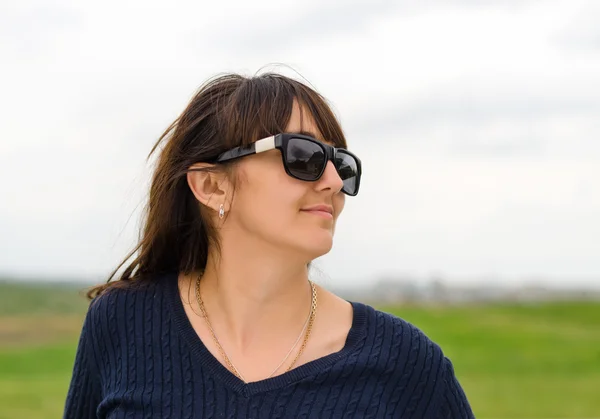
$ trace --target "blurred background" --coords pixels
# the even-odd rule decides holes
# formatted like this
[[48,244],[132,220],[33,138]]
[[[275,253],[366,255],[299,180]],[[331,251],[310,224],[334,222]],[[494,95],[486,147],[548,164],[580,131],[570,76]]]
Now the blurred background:
[[0,292],[0,418],[48,418],[61,416],[87,301],[79,293],[90,284],[102,282],[135,243],[152,167],[145,159],[154,143],[206,79],[227,71],[248,75],[271,70],[304,80],[328,98],[344,127],[350,148],[364,160],[361,194],[348,200],[337,229],[334,250],[316,262],[315,281],[347,298],[365,302],[413,322],[441,346],[452,361],[478,418],[600,418],[600,20],[600,1],[553,0],[303,1],[156,2],[136,0],[95,2],[6,0],[0,2]]

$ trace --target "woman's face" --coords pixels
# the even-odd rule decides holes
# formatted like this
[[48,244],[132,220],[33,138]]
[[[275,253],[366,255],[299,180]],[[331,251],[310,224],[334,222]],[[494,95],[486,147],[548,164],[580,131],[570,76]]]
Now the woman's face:
[[[341,191],[343,183],[330,160],[321,178],[313,182],[304,181],[293,178],[286,173],[283,165],[281,151],[275,149],[240,159],[237,167],[240,183],[235,193],[226,224],[233,223],[236,228],[274,245],[278,248],[303,253],[306,258],[311,260],[329,252],[332,246],[336,221],[344,207],[345,196]],[[309,112],[305,109],[301,115],[299,105],[295,102],[286,132],[304,132],[323,142],[331,144],[317,129]],[[331,215],[306,209],[318,205],[327,205],[333,210]]]

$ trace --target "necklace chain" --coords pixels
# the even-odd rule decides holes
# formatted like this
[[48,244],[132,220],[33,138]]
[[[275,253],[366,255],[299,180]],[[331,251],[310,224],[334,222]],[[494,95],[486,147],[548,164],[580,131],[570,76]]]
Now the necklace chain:
[[[308,326],[304,339],[299,351],[293,361],[289,366],[286,372],[290,371],[295,364],[305,348],[312,329],[317,308],[317,290],[315,284],[309,280],[312,292],[311,309],[306,322],[298,338],[288,353],[283,360],[267,378],[272,377],[275,373],[283,364],[296,346],[306,327]],[[200,294],[200,284],[201,276],[198,276],[196,283],[196,296],[198,304],[203,316],[205,318],[213,339],[221,355],[228,367],[238,378],[245,382],[246,381],[238,370],[233,364],[225,352],[217,338],[210,322]]]

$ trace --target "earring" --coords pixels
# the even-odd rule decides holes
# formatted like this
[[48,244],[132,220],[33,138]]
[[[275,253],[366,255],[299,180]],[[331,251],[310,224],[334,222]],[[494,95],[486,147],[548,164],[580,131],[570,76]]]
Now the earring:
[[224,214],[225,210],[224,212],[224,206],[222,203],[219,208],[219,218],[223,218]]

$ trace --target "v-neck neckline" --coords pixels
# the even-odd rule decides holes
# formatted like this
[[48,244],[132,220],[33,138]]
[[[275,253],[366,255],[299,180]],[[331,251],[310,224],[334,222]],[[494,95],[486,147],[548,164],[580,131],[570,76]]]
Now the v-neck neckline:
[[366,306],[360,302],[348,301],[353,307],[353,316],[352,325],[349,331],[343,348],[337,352],[329,354],[303,364],[277,376],[247,383],[240,379],[228,369],[210,352],[194,329],[185,311],[178,286],[178,272],[171,272],[165,279],[167,283],[167,296],[173,320],[180,334],[187,343],[191,351],[203,367],[207,367],[213,375],[234,391],[247,397],[256,394],[281,388],[322,371],[326,368],[355,350],[366,332]]

